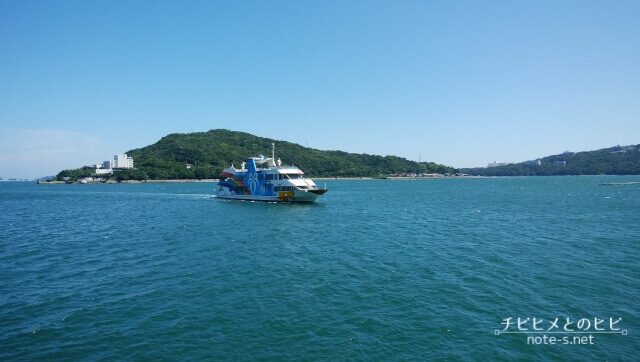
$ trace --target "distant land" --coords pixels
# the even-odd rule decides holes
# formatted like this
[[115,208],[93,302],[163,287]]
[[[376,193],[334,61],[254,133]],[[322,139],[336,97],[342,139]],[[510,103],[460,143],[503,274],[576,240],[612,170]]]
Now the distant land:
[[33,181],[29,179],[19,178],[10,178],[5,180],[1,178],[0,177],[0,182],[8,182],[25,181]]
[[461,169],[460,171],[474,176],[542,176],[565,175],[640,175],[640,144],[636,145],[618,146],[593,151],[579,152],[568,152],[514,164],[498,165],[491,167]]
[[[119,181],[128,180],[197,179],[207,179],[218,178],[221,171],[232,163],[237,167],[249,157],[261,155],[271,156],[271,143],[276,143],[276,158],[281,158],[284,164],[293,164],[299,167],[310,177],[377,177],[403,173],[457,173],[455,168],[431,162],[415,162],[400,157],[350,153],[339,151],[326,151],[305,147],[294,143],[255,136],[248,133],[219,129],[206,132],[167,135],[154,144],[141,148],[128,151],[127,155],[133,157],[135,170],[123,170],[115,173],[112,177]],[[62,171],[55,177],[58,181],[67,177],[74,179],[92,176],[95,169],[89,165],[79,169]]]
[[[166,180],[213,179],[218,177],[221,170],[233,163],[237,166],[248,157],[263,155],[270,156],[272,142],[276,144],[276,158],[281,158],[285,164],[293,164],[301,168],[309,177],[382,177],[403,174],[426,174],[430,173],[447,174],[463,173],[473,176],[542,176],[565,175],[640,175],[640,145],[620,146],[585,152],[568,152],[514,164],[497,164],[493,167],[484,167],[459,169],[431,162],[417,162],[394,156],[383,156],[319,150],[280,140],[265,138],[242,132],[217,129],[206,132],[167,135],[154,144],[126,152],[134,159],[135,169],[116,172],[109,178],[116,181],[135,180]],[[95,168],[91,165],[77,169],[61,171],[55,178],[60,181],[69,178],[73,180],[94,175]]]

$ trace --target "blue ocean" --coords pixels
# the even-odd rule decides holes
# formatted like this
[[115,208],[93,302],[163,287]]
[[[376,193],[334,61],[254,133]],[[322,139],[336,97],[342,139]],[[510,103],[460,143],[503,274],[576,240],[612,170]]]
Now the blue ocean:
[[640,360],[640,184],[606,186],[601,183],[640,182],[639,176],[592,176],[413,180],[326,180],[329,191],[314,204],[278,204],[218,200],[213,195],[214,183],[117,184],[113,185],[38,185],[34,183],[0,182],[0,360],[157,360],[507,360]]

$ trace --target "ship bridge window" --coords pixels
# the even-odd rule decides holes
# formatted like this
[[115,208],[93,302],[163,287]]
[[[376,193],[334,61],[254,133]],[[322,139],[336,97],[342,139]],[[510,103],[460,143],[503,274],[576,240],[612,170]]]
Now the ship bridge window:
[[303,175],[299,174],[286,174],[286,176],[290,179],[302,179],[303,177]]
[[277,174],[267,174],[266,177],[267,180],[273,180],[277,179]]

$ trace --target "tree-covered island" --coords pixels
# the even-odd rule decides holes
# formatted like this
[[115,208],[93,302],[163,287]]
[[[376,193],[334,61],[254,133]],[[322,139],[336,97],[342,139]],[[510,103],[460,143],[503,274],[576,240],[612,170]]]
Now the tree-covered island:
[[[294,143],[255,136],[247,133],[220,129],[204,132],[167,135],[154,144],[141,148],[128,151],[127,155],[133,157],[136,169],[120,170],[109,177],[115,181],[132,180],[195,179],[210,179],[218,177],[222,169],[233,163],[237,166],[248,157],[260,155],[270,155],[272,142],[276,144],[276,156],[282,159],[284,163],[297,165],[310,177],[377,177],[401,174],[437,173],[442,174],[458,172],[455,168],[431,162],[416,162],[400,157],[350,153],[339,151],[326,151],[305,147]],[[60,181],[67,179],[73,180],[94,175],[95,167],[87,166],[82,168],[62,171],[55,178]]]

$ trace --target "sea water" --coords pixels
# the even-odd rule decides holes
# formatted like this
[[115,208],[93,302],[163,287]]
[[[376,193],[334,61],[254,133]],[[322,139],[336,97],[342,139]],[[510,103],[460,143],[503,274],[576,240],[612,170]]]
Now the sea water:
[[85,185],[37,185],[33,183],[0,183],[0,359],[175,359],[274,360],[557,359],[638,360],[640,356],[640,185],[605,186],[601,183],[640,181],[640,176],[618,177],[614,176],[411,180],[327,180],[329,191],[314,204],[278,204],[218,200],[213,197],[214,183]]

